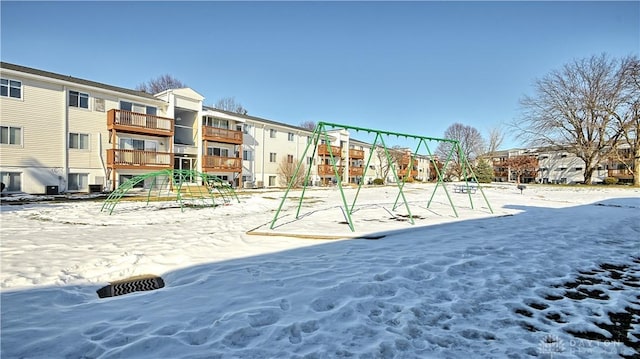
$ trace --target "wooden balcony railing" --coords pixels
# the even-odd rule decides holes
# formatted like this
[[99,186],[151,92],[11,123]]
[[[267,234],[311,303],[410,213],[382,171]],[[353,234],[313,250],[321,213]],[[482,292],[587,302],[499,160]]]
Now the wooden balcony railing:
[[401,177],[406,177],[408,172],[410,177],[414,177],[418,175],[418,171],[417,170],[413,170],[409,171],[406,169],[402,169],[398,171],[398,175]]
[[362,176],[364,172],[364,168],[362,167],[349,167],[349,176]]
[[163,117],[115,109],[110,109],[107,114],[107,126],[109,130],[114,130],[122,132],[134,133],[161,136],[172,136],[174,133],[174,119]]
[[629,179],[633,178],[633,175],[631,171],[627,169],[608,169],[608,176],[611,177],[615,177],[625,179]]
[[353,149],[349,149],[349,157],[352,159],[364,159],[364,151],[362,150]]
[[172,153],[136,150],[118,149],[107,149],[107,163],[109,168],[126,169],[160,169],[173,168],[173,160],[174,156]]
[[243,133],[240,131],[219,128],[215,127],[207,126],[203,126],[202,131],[203,139],[209,141],[213,141],[225,143],[242,144],[243,140]]
[[[332,165],[324,164],[320,164],[322,165],[318,165],[318,175],[322,176],[331,175],[335,175],[334,169]],[[340,175],[342,175],[344,171],[344,166],[337,166],[339,176]]]
[[330,146],[326,144],[320,144],[318,147],[318,155],[323,156],[329,156],[331,155],[335,157],[341,157],[341,148],[338,146]]
[[208,156],[203,156],[203,172],[242,172],[242,158],[232,157]]
[[[403,156],[400,162],[401,165],[409,165],[411,161],[411,156],[405,156],[407,155]],[[414,162],[418,162],[416,161],[414,160]]]

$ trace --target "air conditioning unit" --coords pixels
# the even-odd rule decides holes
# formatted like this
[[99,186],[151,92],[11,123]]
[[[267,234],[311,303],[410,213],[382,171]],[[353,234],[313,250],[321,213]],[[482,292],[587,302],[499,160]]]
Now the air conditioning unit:
[[264,185],[263,181],[256,181],[256,186],[257,188],[261,188],[265,186]]

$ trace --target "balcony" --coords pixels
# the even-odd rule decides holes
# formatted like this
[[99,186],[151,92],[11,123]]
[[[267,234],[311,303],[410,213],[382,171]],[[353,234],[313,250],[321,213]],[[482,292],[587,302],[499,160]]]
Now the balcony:
[[364,159],[364,151],[362,150],[353,149],[349,149],[349,157],[352,159]]
[[349,170],[349,176],[362,176],[364,172],[364,167],[350,167]]
[[615,177],[619,179],[633,179],[633,175],[631,171],[627,169],[608,169],[608,177]]
[[409,173],[408,177],[415,177],[418,175],[418,171],[416,170],[407,171],[409,170],[407,169],[400,169],[398,172],[398,176],[401,177],[406,177],[407,175],[407,173]]
[[[400,162],[401,166],[402,165],[408,166],[410,164],[411,160],[411,156],[405,156],[407,155],[403,156]],[[417,162],[414,158],[414,163]]]
[[318,145],[318,155],[321,156],[328,156],[341,157],[341,148],[338,146],[330,146],[326,144],[322,144]]
[[[323,176],[331,176],[335,175],[334,169],[332,165],[326,164],[320,164],[322,165],[318,165],[318,175]],[[341,176],[344,171],[344,166],[337,166],[339,176],[340,174]]]
[[212,141],[224,143],[242,144],[243,140],[243,133],[240,131],[226,129],[208,126],[203,126],[202,129],[203,139],[208,141]]
[[107,149],[107,163],[109,168],[120,169],[143,169],[147,170],[154,169],[169,169],[173,168],[173,159],[174,155],[171,153],[136,150],[120,149]]
[[242,173],[242,158],[232,157],[208,156],[203,156],[203,172],[233,172]]
[[115,109],[110,109],[107,114],[107,124],[108,130],[115,130],[121,132],[160,136],[173,136],[174,132],[174,119],[163,117]]

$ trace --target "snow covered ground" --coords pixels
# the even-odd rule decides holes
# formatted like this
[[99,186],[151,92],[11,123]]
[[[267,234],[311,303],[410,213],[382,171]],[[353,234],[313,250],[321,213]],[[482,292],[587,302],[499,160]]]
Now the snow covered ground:
[[[240,195],[240,202],[214,208],[177,208],[174,203],[120,203],[111,216],[101,211],[102,201],[75,201],[1,206],[1,313],[1,358],[469,358],[473,357],[516,358],[615,358],[640,356],[640,190],[631,188],[530,186],[521,193],[511,184],[490,184],[471,196],[449,192],[458,218],[442,188],[438,189],[430,206],[426,207],[435,185],[410,184],[405,193],[415,224],[410,223],[404,203],[392,210],[399,191],[393,186],[365,188],[359,194],[353,215],[354,233],[348,227],[337,188],[306,191],[300,218],[294,219],[299,190],[291,193],[273,230],[269,227],[284,192],[260,191]],[[145,274],[162,276],[165,288],[100,299],[95,292],[112,281]],[[356,190],[346,189],[346,197],[350,205]],[[377,240],[365,239],[375,234],[385,234]]]

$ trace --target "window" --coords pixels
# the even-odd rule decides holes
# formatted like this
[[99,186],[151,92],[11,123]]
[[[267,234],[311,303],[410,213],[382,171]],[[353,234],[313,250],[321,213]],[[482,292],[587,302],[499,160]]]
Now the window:
[[224,129],[229,129],[229,121],[227,120],[211,117],[206,116],[208,117],[204,117],[204,125],[206,126]]
[[22,128],[18,127],[6,126],[0,126],[0,144],[21,145],[22,143]]
[[69,148],[74,149],[88,149],[89,147],[89,134],[71,133],[69,135]]
[[581,171],[584,169],[581,167],[577,167],[576,166],[575,171]]
[[[119,177],[120,185],[133,178],[135,176],[131,175],[120,175]],[[142,181],[135,183],[133,186],[133,188],[144,188],[145,186],[145,185],[144,181]]]
[[307,163],[310,167],[311,166],[314,164],[314,158],[312,157],[307,157]]
[[293,163],[294,161],[294,156],[292,155],[287,155],[287,162],[289,163]]
[[2,183],[6,186],[4,191],[13,192],[21,192],[21,173],[17,172],[0,172],[0,178]]
[[87,109],[89,108],[89,96],[87,93],[83,93],[76,91],[69,91],[69,106],[71,107],[75,107]]
[[288,141],[294,141],[294,134],[292,133],[288,133]]
[[275,186],[276,184],[276,176],[269,176],[268,179],[269,186]]
[[225,157],[229,157],[229,150],[225,148],[209,147],[207,150],[207,155],[210,156]]
[[276,153],[270,153],[270,162],[275,163],[276,161]]
[[68,184],[67,189],[70,191],[77,191],[86,190],[88,187],[88,174],[73,173],[69,173],[68,178]]
[[5,97],[20,99],[22,98],[21,93],[22,95],[22,85],[21,81],[13,80],[2,78],[0,81],[0,96]]
[[145,141],[143,140],[128,138],[121,138],[120,141],[120,149],[137,150],[144,150],[145,148]]
[[252,161],[253,159],[253,151],[249,150],[243,150],[243,160]]
[[276,138],[277,131],[274,129],[270,129],[270,138]]
[[251,125],[245,124],[243,127],[243,133],[248,134],[250,133]]

